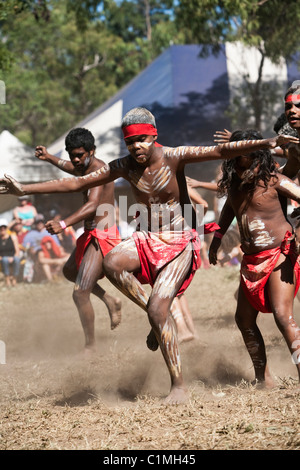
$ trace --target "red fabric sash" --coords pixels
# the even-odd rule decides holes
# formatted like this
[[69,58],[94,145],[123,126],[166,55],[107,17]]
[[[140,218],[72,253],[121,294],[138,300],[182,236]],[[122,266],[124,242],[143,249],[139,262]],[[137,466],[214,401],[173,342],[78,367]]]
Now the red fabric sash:
[[204,234],[206,234],[216,231],[220,229],[220,226],[218,225],[214,222],[210,223],[204,224]]
[[295,240],[291,240],[292,234],[288,230],[284,239],[279,247],[253,254],[248,255],[244,254],[241,266],[241,285],[248,300],[255,309],[263,313],[268,313],[272,312],[266,288],[266,284],[276,264],[281,253],[282,253],[289,257],[292,263],[296,278],[296,282],[294,296],[296,296],[300,283],[300,258],[297,252]]
[[192,255],[192,260],[189,272],[178,292],[177,296],[182,295],[191,282],[197,270],[201,267],[200,248],[200,240],[196,230],[189,230],[191,231],[175,232],[152,233],[150,232],[134,232],[133,235],[138,252],[141,265],[141,270],[135,274],[136,278],[143,284],[148,284],[153,287],[155,281],[160,271],[169,263],[173,260],[191,243]]
[[93,238],[96,239],[101,250],[103,257],[113,248],[121,242],[121,238],[116,224],[107,230],[101,231],[97,229],[89,230],[85,230],[83,234],[77,239],[76,244],[76,252],[75,257],[77,268],[78,270],[81,263],[86,249],[89,244]]
[[133,124],[126,126],[122,128],[124,139],[130,137],[138,135],[157,135],[157,130],[153,125],[149,124],[142,123],[140,124]]

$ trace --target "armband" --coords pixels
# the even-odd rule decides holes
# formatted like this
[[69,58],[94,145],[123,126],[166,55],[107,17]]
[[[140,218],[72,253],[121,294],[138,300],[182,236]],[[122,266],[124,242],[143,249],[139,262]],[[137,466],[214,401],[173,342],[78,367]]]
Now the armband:
[[65,228],[67,227],[65,222],[63,221],[59,221],[60,224],[63,230],[67,229]]
[[214,237],[219,238],[217,239],[222,239],[223,236],[224,235],[217,231],[214,232]]

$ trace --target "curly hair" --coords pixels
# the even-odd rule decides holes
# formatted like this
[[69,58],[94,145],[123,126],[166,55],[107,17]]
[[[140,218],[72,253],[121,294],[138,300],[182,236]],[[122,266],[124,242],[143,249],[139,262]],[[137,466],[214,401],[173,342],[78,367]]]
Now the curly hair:
[[[250,195],[253,193],[257,185],[258,181],[262,181],[266,188],[269,181],[276,171],[276,164],[269,149],[263,149],[251,153],[250,155],[253,159],[251,166],[244,173],[242,181],[237,174],[236,169],[236,164],[238,157],[223,161],[222,166],[222,176],[218,182],[218,197],[222,197],[228,193],[231,188],[248,191]],[[244,130],[237,130],[233,132],[229,141],[252,140],[263,139],[263,137],[259,132],[254,129],[248,129]],[[257,172],[253,171],[258,168]]]
[[90,151],[96,149],[94,136],[90,131],[84,128],[73,128],[68,134],[65,139],[65,147],[67,152],[74,150],[72,149],[83,147],[86,151]]

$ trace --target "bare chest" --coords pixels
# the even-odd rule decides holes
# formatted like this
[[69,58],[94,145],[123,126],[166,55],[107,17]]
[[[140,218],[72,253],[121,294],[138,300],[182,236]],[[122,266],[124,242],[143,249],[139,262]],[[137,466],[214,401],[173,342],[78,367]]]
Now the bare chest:
[[269,212],[272,211],[279,206],[278,193],[274,189],[262,187],[255,188],[254,194],[251,194],[246,191],[236,191],[231,193],[230,197],[230,201],[235,213],[238,218],[247,212],[248,214],[263,213],[267,217]]
[[129,181],[136,194],[140,194],[141,198],[154,198],[158,201],[164,202],[166,198],[173,194],[177,187],[175,175],[169,165],[165,164],[156,168],[135,169],[128,172]]

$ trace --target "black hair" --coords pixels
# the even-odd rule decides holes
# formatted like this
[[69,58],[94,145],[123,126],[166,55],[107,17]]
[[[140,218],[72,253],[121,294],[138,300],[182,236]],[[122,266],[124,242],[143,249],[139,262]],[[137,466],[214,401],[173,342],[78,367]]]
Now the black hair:
[[[276,171],[276,164],[269,149],[262,149],[249,154],[253,159],[252,163],[249,169],[245,171],[242,181],[238,176],[235,168],[238,157],[223,161],[222,166],[222,176],[218,182],[218,196],[221,197],[228,193],[231,187],[232,188],[247,190],[251,194],[253,193],[258,181],[262,181],[266,187],[272,176]],[[230,141],[252,140],[259,140],[263,139],[261,133],[254,129],[248,129],[244,130],[237,130],[233,132],[230,138]],[[254,171],[258,166],[258,171],[254,173]]]
[[88,130],[84,128],[76,128],[71,130],[68,134],[65,139],[65,143],[66,151],[69,152],[76,148],[83,147],[86,151],[90,151],[96,148],[95,144],[95,140],[93,134]]

